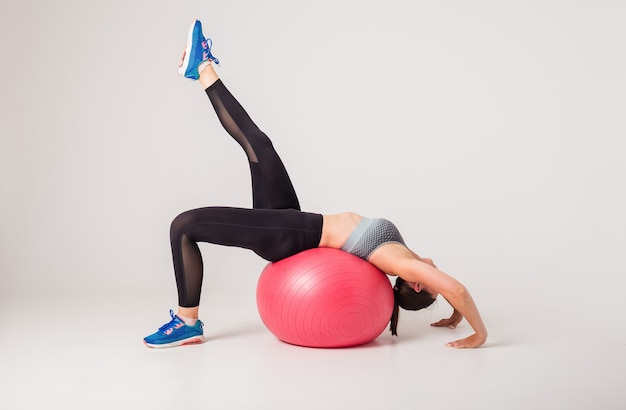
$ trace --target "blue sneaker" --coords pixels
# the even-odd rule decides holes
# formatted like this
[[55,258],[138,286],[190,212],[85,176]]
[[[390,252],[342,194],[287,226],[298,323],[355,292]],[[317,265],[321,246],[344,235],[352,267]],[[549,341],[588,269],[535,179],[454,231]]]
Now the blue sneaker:
[[211,54],[212,43],[211,39],[206,39],[202,32],[202,25],[199,20],[195,20],[189,30],[187,42],[181,63],[179,66],[179,73],[180,75],[193,80],[197,80],[199,77],[198,67],[202,62],[207,61],[214,62],[219,65],[219,60]]
[[203,330],[203,324],[199,319],[194,326],[186,325],[183,320],[174,314],[173,310],[170,310],[171,321],[165,325],[161,326],[157,332],[144,338],[144,344],[149,347],[154,348],[158,348],[173,347],[182,345],[202,343],[204,341]]

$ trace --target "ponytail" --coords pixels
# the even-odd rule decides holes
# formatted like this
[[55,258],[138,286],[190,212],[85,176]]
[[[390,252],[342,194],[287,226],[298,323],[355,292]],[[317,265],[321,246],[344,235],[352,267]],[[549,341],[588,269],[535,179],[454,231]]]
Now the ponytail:
[[398,292],[398,291],[397,287],[394,287],[394,306],[389,329],[392,335],[393,336],[397,336],[397,329],[399,313]]
[[393,336],[397,336],[397,327],[400,307],[407,310],[419,310],[429,306],[436,300],[427,291],[415,292],[414,288],[401,278],[398,277],[393,288],[394,294],[394,307],[389,330]]

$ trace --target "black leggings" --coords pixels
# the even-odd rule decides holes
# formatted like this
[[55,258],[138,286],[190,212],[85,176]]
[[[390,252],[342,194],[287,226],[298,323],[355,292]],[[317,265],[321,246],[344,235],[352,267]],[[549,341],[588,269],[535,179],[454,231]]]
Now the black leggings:
[[180,307],[194,307],[199,305],[203,275],[202,257],[197,243],[202,242],[250,249],[267,261],[276,261],[317,246],[320,242],[322,229],[322,215],[302,212],[293,186],[285,168],[270,140],[254,123],[243,108],[219,79],[206,90],[220,121],[226,130],[243,148],[248,158],[252,179],[253,209],[225,207],[208,207],[187,211],[175,218],[171,225],[170,238]]

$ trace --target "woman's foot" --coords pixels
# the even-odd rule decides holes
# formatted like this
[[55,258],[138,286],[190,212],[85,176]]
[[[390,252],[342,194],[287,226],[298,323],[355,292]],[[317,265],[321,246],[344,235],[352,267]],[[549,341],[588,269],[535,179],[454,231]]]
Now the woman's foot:
[[179,67],[179,74],[187,78],[194,80],[198,79],[202,70],[202,65],[207,65],[213,62],[219,65],[219,60],[211,54],[212,43],[211,39],[205,38],[202,32],[202,23],[198,20],[194,20],[189,30],[187,42]]
[[170,309],[171,321],[160,327],[158,331],[144,338],[144,344],[149,347],[154,348],[162,348],[201,343],[204,341],[203,330],[203,323],[199,320],[192,326],[188,325]]

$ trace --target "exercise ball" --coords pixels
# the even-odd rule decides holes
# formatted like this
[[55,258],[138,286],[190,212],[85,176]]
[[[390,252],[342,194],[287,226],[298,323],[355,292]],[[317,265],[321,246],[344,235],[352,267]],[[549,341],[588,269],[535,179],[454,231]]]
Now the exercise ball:
[[372,264],[344,251],[328,248],[315,248],[297,254],[282,260],[268,264],[262,272],[258,281],[256,296],[259,314],[266,327],[282,341],[299,346],[330,348],[355,346],[372,341],[384,331],[392,315],[394,300],[391,284],[386,275]]

